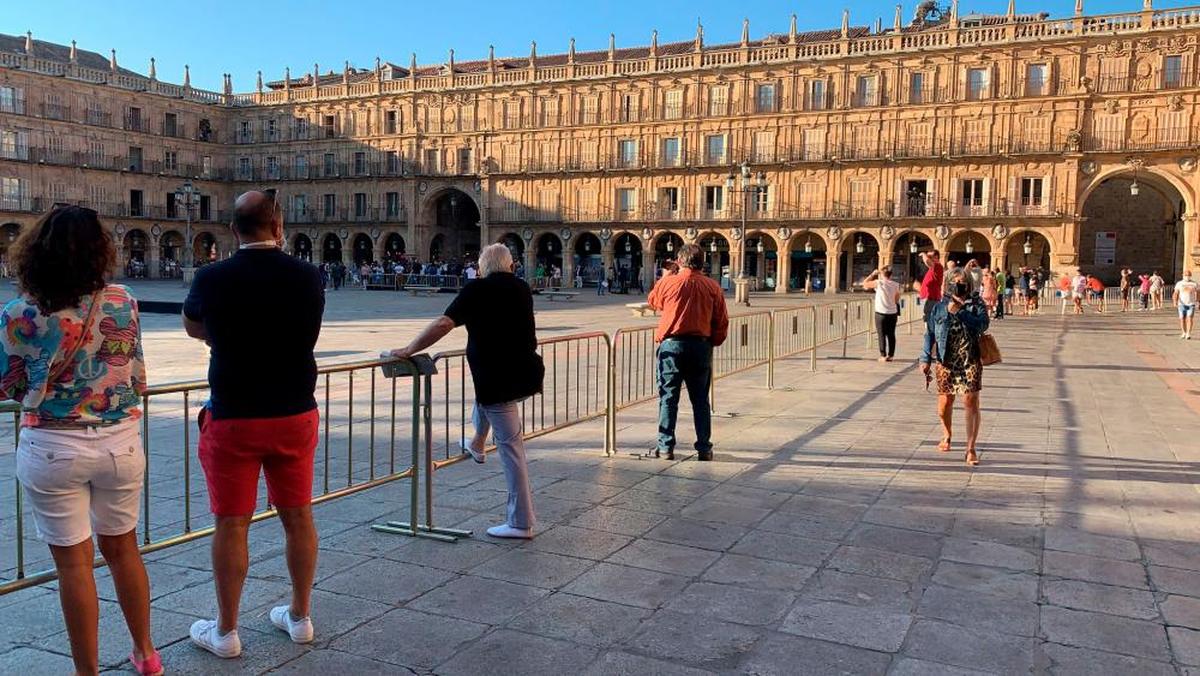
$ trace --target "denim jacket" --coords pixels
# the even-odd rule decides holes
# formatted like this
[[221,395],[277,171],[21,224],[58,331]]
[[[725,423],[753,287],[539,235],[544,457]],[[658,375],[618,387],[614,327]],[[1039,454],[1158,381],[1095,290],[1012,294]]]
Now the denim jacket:
[[[920,363],[925,364],[940,360],[941,356],[946,354],[948,336],[952,317],[948,310],[948,306],[952,299],[951,295],[947,295],[932,307],[926,319],[926,326]],[[956,316],[962,322],[970,337],[977,338],[987,331],[990,322],[986,306],[977,293],[971,296]],[[936,340],[938,358],[934,360],[932,352]]]

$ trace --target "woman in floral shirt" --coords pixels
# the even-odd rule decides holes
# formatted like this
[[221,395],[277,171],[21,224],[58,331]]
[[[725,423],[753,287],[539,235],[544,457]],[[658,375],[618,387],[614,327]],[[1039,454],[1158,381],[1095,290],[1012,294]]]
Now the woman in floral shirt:
[[0,310],[0,397],[21,404],[21,429],[17,452],[17,475],[32,509],[39,537],[48,543],[59,574],[59,593],[77,674],[95,674],[98,670],[98,603],[93,572],[93,533],[109,566],[134,645],[130,660],[140,674],[162,674],[161,661],[150,638],[148,578],[138,550],[136,535],[146,458],[139,433],[140,403],[146,380],[136,302],[125,287],[106,284],[105,278],[116,262],[113,242],[93,210],[70,206],[54,209],[20,237],[11,258],[22,295]]

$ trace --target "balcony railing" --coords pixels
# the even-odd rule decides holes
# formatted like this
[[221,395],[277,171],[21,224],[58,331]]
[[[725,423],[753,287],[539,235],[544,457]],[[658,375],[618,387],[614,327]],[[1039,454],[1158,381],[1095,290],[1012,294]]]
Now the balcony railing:
[[123,130],[144,133],[150,133],[150,124],[148,119],[142,116],[125,114],[123,121]]
[[66,105],[54,103],[42,103],[40,106],[40,114],[43,118],[58,120],[70,120],[72,113],[71,107]]
[[85,109],[84,114],[84,123],[91,126],[112,127],[113,125],[111,113],[100,109]]
[[1191,130],[1187,127],[1152,127],[1147,136],[1140,138],[1130,138],[1114,135],[1088,135],[1083,142],[1083,150],[1091,152],[1116,152],[1190,149],[1195,145]]

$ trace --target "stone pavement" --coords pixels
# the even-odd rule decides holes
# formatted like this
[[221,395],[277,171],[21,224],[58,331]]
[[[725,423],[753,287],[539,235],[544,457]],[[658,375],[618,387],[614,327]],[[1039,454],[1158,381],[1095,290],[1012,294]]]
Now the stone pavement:
[[[540,535],[528,543],[490,541],[480,531],[500,518],[504,496],[499,463],[455,465],[437,473],[437,522],[477,530],[477,538],[451,545],[374,533],[366,524],[406,516],[407,485],[396,483],[318,507],[322,554],[314,602],[318,641],[297,647],[270,626],[265,611],[287,593],[280,530],[275,521],[255,525],[242,628],[244,657],[222,662],[184,640],[191,620],[213,613],[206,540],[151,554],[155,635],[170,673],[179,673],[694,674],[899,674],[1072,673],[1200,674],[1200,546],[1197,542],[1200,343],[1178,341],[1169,313],[1107,316],[1012,318],[995,328],[1007,362],[986,372],[981,467],[967,468],[959,452],[938,454],[934,399],[911,364],[918,338],[901,335],[902,361],[881,366],[853,342],[850,360],[824,353],[813,375],[802,360],[779,367],[776,391],[765,391],[760,370],[719,382],[716,462],[642,460],[653,439],[654,408],[642,405],[620,413],[617,457],[603,458],[600,422],[576,426],[530,443]],[[53,585],[1,597],[0,672],[31,675],[70,671]],[[119,670],[128,647],[107,574],[98,570],[102,598],[102,663]]]

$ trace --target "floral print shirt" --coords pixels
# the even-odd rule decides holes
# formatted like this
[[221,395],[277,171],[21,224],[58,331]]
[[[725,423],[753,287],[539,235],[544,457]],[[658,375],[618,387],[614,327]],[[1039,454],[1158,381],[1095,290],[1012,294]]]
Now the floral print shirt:
[[[146,375],[136,301],[125,286],[109,285],[97,297],[100,304],[93,317],[89,334],[74,354],[64,354],[78,344],[93,296],[82,298],[78,306],[61,310],[48,315],[41,313],[33,302],[24,297],[11,300],[0,312],[0,399],[18,401],[22,407],[22,425],[29,427],[52,425],[81,427],[111,424],[141,418],[140,401],[146,387]],[[50,375],[64,359],[71,361],[54,383],[47,382]]]

